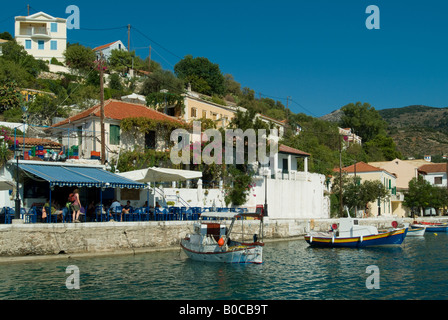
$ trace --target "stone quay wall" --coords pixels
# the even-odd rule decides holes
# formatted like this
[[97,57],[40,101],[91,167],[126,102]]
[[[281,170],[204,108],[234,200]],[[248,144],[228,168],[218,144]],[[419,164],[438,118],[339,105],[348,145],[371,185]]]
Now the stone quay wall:
[[[122,222],[51,224],[20,224],[0,225],[0,259],[7,257],[67,256],[74,255],[97,255],[157,251],[171,249],[179,249],[179,241],[193,230],[194,221],[164,221],[162,222]],[[337,219],[274,219],[265,218],[263,229],[263,240],[267,242],[275,240],[287,240],[302,237],[311,230],[316,231],[328,231],[333,223],[337,223]],[[259,222],[246,220],[242,226],[237,220],[233,230],[236,234],[242,231],[249,236],[244,239],[247,241],[252,239],[251,235],[259,233]],[[359,224],[373,225],[380,229],[390,227],[393,220],[410,223],[414,219],[396,219],[390,218],[376,218],[359,219]],[[448,221],[446,216],[436,218],[425,218],[424,221],[443,222]]]

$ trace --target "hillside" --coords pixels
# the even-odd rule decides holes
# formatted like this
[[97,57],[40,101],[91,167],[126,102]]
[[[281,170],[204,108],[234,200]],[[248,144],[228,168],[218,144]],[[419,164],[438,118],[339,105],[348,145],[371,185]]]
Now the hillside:
[[419,105],[414,105],[401,108],[396,108],[379,110],[379,113],[388,124],[388,133],[394,140],[399,150],[405,157],[420,156],[427,154],[434,156],[448,153],[448,108],[437,108]]
[[[413,157],[420,158],[424,155],[440,156],[444,154],[448,154],[448,108],[438,108],[420,105],[407,106],[407,107],[378,110],[379,114],[388,123],[388,135],[392,137],[398,149],[404,157]],[[331,122],[339,122],[343,112],[339,109],[321,117],[319,119]]]

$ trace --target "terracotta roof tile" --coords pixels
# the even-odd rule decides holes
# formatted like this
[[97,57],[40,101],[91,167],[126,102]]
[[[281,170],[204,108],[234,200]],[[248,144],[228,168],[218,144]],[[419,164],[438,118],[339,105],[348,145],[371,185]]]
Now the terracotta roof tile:
[[[382,171],[387,172],[395,176],[395,174],[388,172],[388,171],[378,167],[373,166],[364,162],[358,162],[356,163],[356,167],[355,169],[355,164],[345,167],[342,168],[342,171],[349,173],[354,173],[355,171],[360,173],[361,172],[378,172]],[[334,168],[333,171],[335,172],[339,172],[339,168]]]
[[293,148],[282,144],[280,144],[279,147],[279,152],[294,154],[303,156],[307,156],[307,157],[311,156],[310,154],[305,152],[298,149]]
[[[122,120],[126,118],[145,117],[157,120],[165,120],[180,123],[178,124],[183,124],[183,122],[175,118],[140,104],[136,104],[112,99],[110,99],[104,102],[104,110],[105,118],[118,120]],[[93,107],[53,125],[51,127],[57,127],[82,119],[93,116],[100,118],[100,112],[101,106],[97,105]]]
[[117,42],[118,42],[118,40],[101,46],[99,46],[93,49],[93,51],[96,51],[101,50],[110,46]]
[[440,172],[446,172],[447,170],[447,164],[445,163],[432,163],[434,164],[429,164],[423,165],[418,168],[418,171],[424,174]]
[[[62,146],[60,143],[47,139],[31,138],[25,137],[25,146],[29,147],[32,146],[36,146],[40,145],[49,147],[53,147],[57,148]],[[22,137],[17,136],[16,139],[16,140],[20,147],[23,143],[24,138]]]

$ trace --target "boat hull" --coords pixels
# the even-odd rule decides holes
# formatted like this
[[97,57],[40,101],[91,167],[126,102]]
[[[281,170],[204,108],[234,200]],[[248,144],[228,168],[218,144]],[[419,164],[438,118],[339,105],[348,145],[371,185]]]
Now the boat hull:
[[354,237],[349,237],[343,238],[327,236],[315,236],[309,235],[305,236],[305,240],[310,246],[319,247],[328,247],[335,248],[339,247],[352,248],[359,248],[373,246],[400,245],[406,237],[407,229],[398,229],[393,231],[370,235]]
[[426,228],[426,232],[448,232],[448,224],[435,225],[427,224],[415,224],[411,226],[415,228],[425,227]]
[[407,236],[423,236],[425,234],[426,228],[424,227],[420,227],[422,228],[409,228],[407,232]]
[[210,262],[231,263],[247,263],[262,264],[262,253],[263,245],[243,245],[233,250],[222,251],[218,250],[212,251],[201,251],[192,249],[188,244],[182,241],[180,245],[183,250],[188,257],[193,260],[198,261]]

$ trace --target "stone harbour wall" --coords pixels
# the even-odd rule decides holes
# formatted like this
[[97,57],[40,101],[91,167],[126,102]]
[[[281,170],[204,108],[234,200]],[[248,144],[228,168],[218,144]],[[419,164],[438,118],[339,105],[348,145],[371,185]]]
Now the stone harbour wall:
[[[179,243],[182,238],[193,231],[193,221],[166,221],[162,222],[115,222],[93,223],[47,224],[22,224],[0,225],[0,259],[6,257],[43,256],[87,254],[108,254],[144,252],[158,250],[179,249]],[[263,240],[267,242],[274,240],[286,240],[301,237],[311,230],[318,231],[328,231],[333,223],[337,223],[337,219],[273,219],[265,218],[263,230]],[[380,229],[390,227],[393,220],[410,223],[414,219],[396,219],[392,218],[377,218],[359,219],[360,224],[373,225]],[[251,240],[254,233],[258,234],[259,222],[246,220],[242,227],[239,221],[235,222],[234,229],[235,234],[240,233],[243,227],[246,234],[246,241]],[[441,221],[446,222],[448,218],[439,217],[430,219],[425,217],[424,221]],[[231,237],[236,239],[238,235]]]

